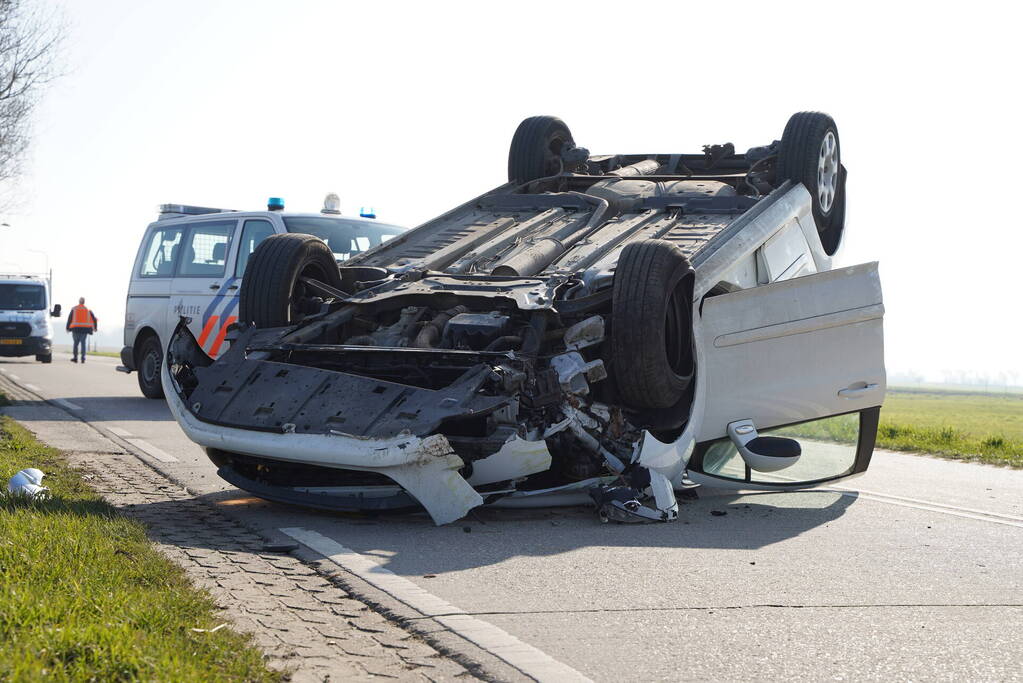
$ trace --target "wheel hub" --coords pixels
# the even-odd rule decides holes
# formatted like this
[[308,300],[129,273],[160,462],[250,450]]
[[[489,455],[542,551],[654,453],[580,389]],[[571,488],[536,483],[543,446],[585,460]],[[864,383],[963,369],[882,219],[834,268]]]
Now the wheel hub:
[[817,196],[820,208],[823,213],[829,212],[834,202],[837,190],[839,170],[839,156],[837,140],[834,132],[829,130],[822,141],[819,152],[818,159],[817,184]]

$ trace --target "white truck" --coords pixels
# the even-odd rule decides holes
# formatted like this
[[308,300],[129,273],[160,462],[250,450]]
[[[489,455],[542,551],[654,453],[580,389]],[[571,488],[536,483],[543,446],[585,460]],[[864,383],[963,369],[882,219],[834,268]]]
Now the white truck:
[[168,338],[182,315],[190,319],[191,330],[208,356],[216,358],[227,348],[224,342],[228,327],[237,320],[239,293],[249,256],[262,241],[273,234],[298,233],[314,235],[326,242],[338,263],[376,246],[402,232],[402,228],[368,218],[341,217],[336,195],[329,195],[320,214],[283,212],[283,201],[272,197],[266,211],[241,211],[176,204],[162,204],[158,220],[146,228],[131,273],[127,297],[121,372],[138,372],[138,385],[146,398],[164,398],[159,370]]
[[49,364],[52,360],[53,328],[49,318],[61,316],[61,306],[57,304],[51,307],[51,277],[47,274],[13,274],[0,274],[0,357],[21,357],[34,355],[37,361]]

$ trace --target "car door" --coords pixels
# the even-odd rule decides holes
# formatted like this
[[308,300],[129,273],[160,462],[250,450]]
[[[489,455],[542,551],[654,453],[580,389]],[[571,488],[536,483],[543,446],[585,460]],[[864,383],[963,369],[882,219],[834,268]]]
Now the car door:
[[181,316],[189,318],[189,328],[207,354],[214,358],[221,352],[228,327],[236,318],[237,288],[234,278],[227,276],[233,266],[232,244],[236,241],[239,221],[234,218],[192,222],[186,226],[171,288],[171,301],[169,327],[173,327]]
[[[769,488],[790,486],[847,476],[865,468],[876,436],[877,416],[885,391],[882,324],[884,310],[876,262],[784,280],[703,300],[699,338],[701,344],[705,401],[689,471]],[[782,436],[799,441],[804,451],[796,466],[771,473],[752,472],[745,464],[728,434],[728,425],[749,419],[759,434]]]

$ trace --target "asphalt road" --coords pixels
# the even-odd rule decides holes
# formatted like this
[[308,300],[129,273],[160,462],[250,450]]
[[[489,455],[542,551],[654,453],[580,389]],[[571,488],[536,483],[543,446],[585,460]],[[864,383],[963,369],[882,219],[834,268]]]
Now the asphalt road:
[[6,376],[99,428],[127,440],[159,469],[264,528],[302,529],[338,543],[441,600],[535,648],[592,680],[851,678],[910,680],[1023,680],[1023,472],[886,452],[876,453],[869,473],[840,487],[800,493],[738,494],[701,488],[699,500],[683,505],[679,523],[638,526],[601,525],[588,509],[486,510],[456,524],[437,528],[423,514],[373,519],[308,511],[254,500],[220,481],[199,448],[185,439],[163,403],[141,398],[134,377],[116,373],[114,359],[92,357],[83,367],[58,354],[51,365],[0,358]]

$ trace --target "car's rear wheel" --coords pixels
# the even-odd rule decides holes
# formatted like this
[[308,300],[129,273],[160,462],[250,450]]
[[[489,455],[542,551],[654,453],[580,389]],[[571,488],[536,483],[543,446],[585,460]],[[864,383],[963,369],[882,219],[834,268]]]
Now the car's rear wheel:
[[289,233],[274,235],[264,240],[253,253],[246,267],[240,291],[239,314],[241,321],[254,323],[261,328],[285,326],[297,322],[316,309],[317,293],[302,282],[302,278],[311,278],[337,289],[342,289],[340,272],[334,256],[327,244],[313,235]]
[[841,163],[839,138],[836,124],[829,115],[819,112],[799,112],[790,117],[783,134],[776,169],[776,176],[779,181],[787,179],[804,185],[813,197],[813,215],[823,248],[829,256],[837,251],[843,233],[845,216],[845,170]]
[[139,347],[136,366],[137,370],[139,388],[144,396],[151,399],[161,399],[165,397],[162,385],[161,370],[163,359],[163,354],[159,340],[154,333],[145,338]]
[[686,256],[673,243],[657,240],[647,240],[626,245],[616,265],[612,296],[612,321],[610,339],[610,359],[616,386],[624,404],[633,410],[642,411],[665,409],[678,405],[692,382],[694,369],[691,313],[694,272]]
[[508,181],[522,183],[558,174],[562,169],[561,151],[566,146],[574,146],[572,135],[566,124],[557,117],[543,115],[527,118],[520,123],[513,137],[509,151],[508,170]]

